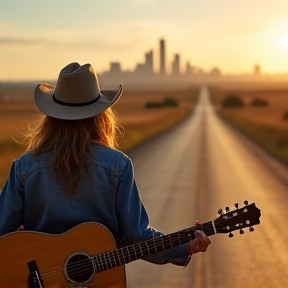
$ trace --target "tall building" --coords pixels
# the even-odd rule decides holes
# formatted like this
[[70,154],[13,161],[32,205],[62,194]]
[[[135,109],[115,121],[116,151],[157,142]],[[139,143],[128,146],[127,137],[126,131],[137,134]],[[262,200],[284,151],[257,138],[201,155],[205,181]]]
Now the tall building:
[[121,66],[119,62],[111,62],[110,65],[110,73],[117,74],[121,73]]
[[180,73],[180,56],[179,54],[175,54],[174,59],[172,63],[172,74],[177,75],[181,74]]
[[186,69],[185,73],[188,75],[192,74],[193,72],[192,66],[191,65],[189,61],[187,61],[186,64]]
[[166,73],[165,56],[165,40],[161,39],[160,42],[160,74],[161,74],[165,75]]
[[153,52],[151,49],[151,51],[145,54],[145,63],[146,69],[148,73],[153,73]]
[[140,74],[148,76],[152,74],[153,74],[153,52],[152,50],[146,53],[145,54],[145,61],[142,65],[142,63],[138,63],[134,71],[135,72],[139,75]]
[[254,68],[254,75],[261,75],[261,69],[260,65],[255,65]]

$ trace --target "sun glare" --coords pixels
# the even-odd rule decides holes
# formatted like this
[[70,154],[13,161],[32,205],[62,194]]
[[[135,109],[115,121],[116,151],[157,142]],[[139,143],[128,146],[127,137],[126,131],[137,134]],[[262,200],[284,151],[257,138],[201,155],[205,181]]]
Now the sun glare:
[[285,36],[278,39],[278,41],[279,45],[285,48],[288,48],[288,36]]

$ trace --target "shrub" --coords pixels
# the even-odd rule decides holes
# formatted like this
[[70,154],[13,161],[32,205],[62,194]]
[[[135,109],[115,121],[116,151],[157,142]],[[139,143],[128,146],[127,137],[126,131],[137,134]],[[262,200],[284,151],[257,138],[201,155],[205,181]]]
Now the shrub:
[[174,107],[178,106],[178,102],[174,99],[170,97],[166,98],[163,102],[163,106]]
[[165,106],[168,107],[174,107],[178,106],[178,102],[175,99],[168,97],[163,101],[161,102],[147,102],[145,105],[146,108],[160,108]]
[[222,102],[222,106],[225,108],[239,108],[244,106],[244,103],[240,97],[236,95],[228,95]]
[[145,105],[146,108],[159,108],[163,106],[164,105],[160,102],[147,102]]
[[260,107],[268,106],[269,104],[267,100],[259,99],[256,98],[251,101],[251,106],[255,106]]
[[288,111],[286,111],[283,115],[282,117],[284,120],[288,120]]

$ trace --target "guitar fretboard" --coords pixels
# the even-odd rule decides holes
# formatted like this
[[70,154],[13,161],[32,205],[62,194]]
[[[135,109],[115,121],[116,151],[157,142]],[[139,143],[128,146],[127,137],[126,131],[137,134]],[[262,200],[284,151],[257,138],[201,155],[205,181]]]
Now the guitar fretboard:
[[161,236],[157,237],[138,243],[114,250],[105,252],[92,257],[92,261],[93,261],[96,272],[100,272],[106,270],[132,262],[146,256],[167,250],[181,245],[187,243],[192,239],[194,239],[194,234],[195,230],[200,229],[204,231],[207,236],[215,234],[212,225],[212,220],[200,226],[196,226],[166,235]]

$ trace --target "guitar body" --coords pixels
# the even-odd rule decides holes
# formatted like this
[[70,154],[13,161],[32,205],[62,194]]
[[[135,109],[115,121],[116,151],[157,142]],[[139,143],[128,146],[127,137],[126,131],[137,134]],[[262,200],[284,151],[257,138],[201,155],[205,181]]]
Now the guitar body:
[[125,267],[124,265],[97,273],[90,282],[79,286],[67,282],[67,278],[64,273],[64,266],[65,262],[70,255],[78,251],[83,251],[91,255],[96,255],[108,251],[113,250],[117,248],[113,237],[111,234],[103,225],[95,223],[83,223],[63,234],[58,235],[54,235],[37,232],[19,231],[8,234],[0,238],[0,288],[29,288],[28,282],[29,270],[27,262],[35,260],[39,271],[40,277],[43,281],[43,288],[85,287],[106,288],[126,288],[126,283]]

